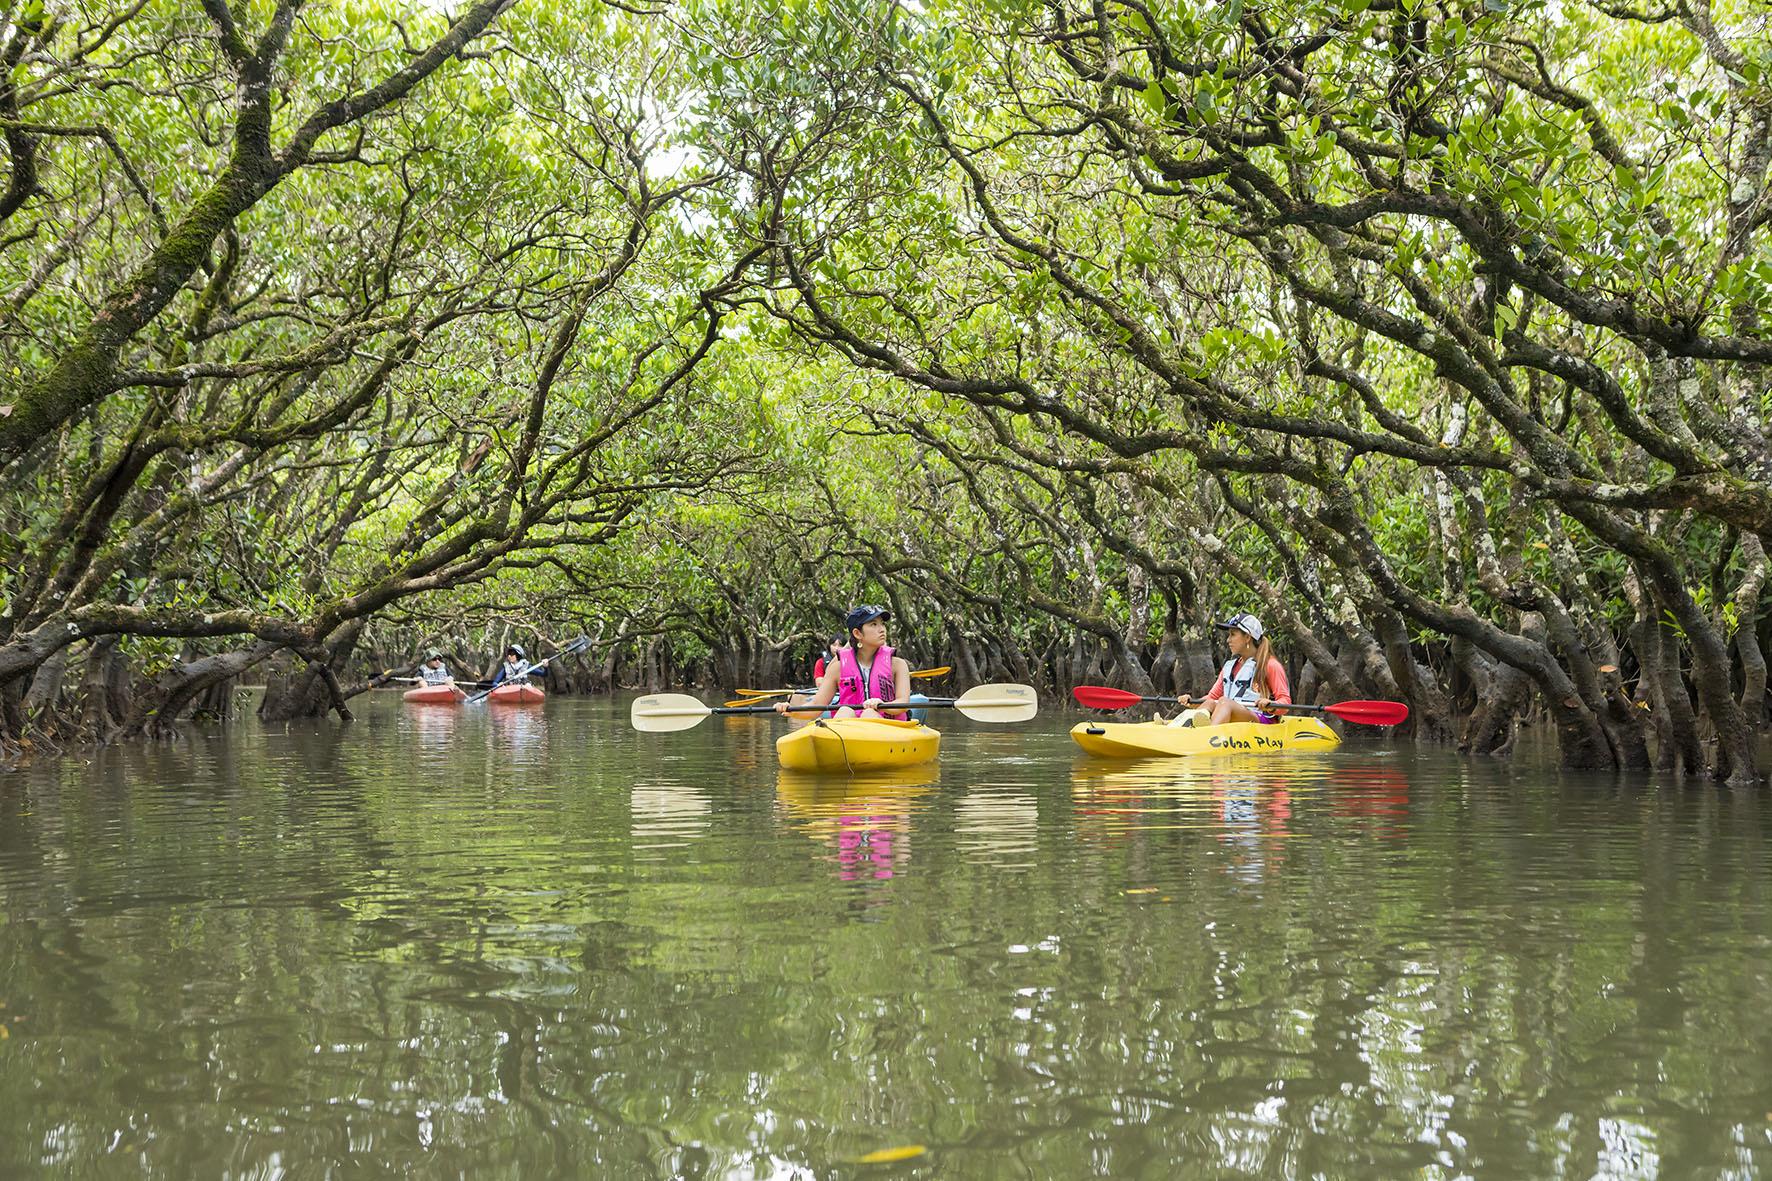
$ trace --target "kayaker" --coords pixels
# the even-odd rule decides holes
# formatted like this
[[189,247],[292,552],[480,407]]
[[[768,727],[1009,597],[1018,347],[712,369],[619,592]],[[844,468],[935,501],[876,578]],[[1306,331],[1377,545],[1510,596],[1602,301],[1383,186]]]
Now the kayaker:
[[444,662],[442,653],[434,648],[427,651],[424,662],[419,671],[421,681],[428,686],[452,685],[455,680]]
[[[1263,626],[1253,614],[1243,613],[1213,625],[1228,632],[1228,644],[1232,654],[1210,692],[1197,703],[1185,694],[1179,699],[1185,711],[1170,724],[1216,725],[1231,722],[1275,723],[1284,712],[1282,707],[1292,702],[1287,675],[1281,663],[1273,655]],[[1207,711],[1208,717],[1200,718],[1200,710]]]
[[526,682],[529,666],[523,646],[516,644],[512,644],[505,649],[504,658],[493,679],[492,688],[510,682]]
[[830,640],[825,653],[820,655],[815,662],[814,669],[814,683],[821,679],[825,674],[828,665],[836,661],[841,650],[848,645],[844,636],[836,636]]
[[[882,606],[864,605],[853,608],[844,619],[850,642],[836,649],[820,677],[814,695],[802,706],[825,706],[835,701],[839,707],[832,717],[883,717],[878,707],[884,701],[913,701],[909,665],[886,644],[889,610]],[[789,702],[776,703],[777,712],[787,713]],[[893,711],[897,717],[904,711]]]

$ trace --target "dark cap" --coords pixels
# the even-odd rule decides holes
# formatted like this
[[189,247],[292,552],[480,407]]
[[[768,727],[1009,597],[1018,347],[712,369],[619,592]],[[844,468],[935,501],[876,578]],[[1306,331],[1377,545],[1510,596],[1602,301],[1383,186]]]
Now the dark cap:
[[875,605],[863,605],[852,608],[846,617],[845,626],[849,629],[860,627],[876,619],[889,618],[891,613],[886,607]]

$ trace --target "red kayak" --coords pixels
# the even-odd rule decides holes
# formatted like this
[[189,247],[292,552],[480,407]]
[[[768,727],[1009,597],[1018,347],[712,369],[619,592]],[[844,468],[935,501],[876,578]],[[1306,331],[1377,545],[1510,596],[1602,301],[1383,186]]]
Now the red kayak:
[[518,682],[498,686],[490,691],[487,698],[491,703],[510,704],[540,704],[545,698],[545,693],[539,688],[531,684]]
[[456,704],[465,699],[466,695],[464,691],[452,684],[445,685],[423,685],[407,691],[403,695],[405,701],[420,704]]

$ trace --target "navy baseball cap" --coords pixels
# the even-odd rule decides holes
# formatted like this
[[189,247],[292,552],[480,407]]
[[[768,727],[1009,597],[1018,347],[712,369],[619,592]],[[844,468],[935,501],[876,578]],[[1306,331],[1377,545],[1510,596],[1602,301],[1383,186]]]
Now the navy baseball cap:
[[845,627],[852,630],[876,619],[889,618],[891,613],[886,607],[875,605],[863,605],[852,608],[846,617]]

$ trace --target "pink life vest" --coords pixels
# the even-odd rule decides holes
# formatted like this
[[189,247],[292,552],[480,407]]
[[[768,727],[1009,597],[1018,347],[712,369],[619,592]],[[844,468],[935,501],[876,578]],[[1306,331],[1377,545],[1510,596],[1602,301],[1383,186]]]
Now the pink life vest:
[[876,652],[870,669],[872,686],[865,686],[855,647],[851,645],[840,650],[838,655],[839,679],[836,704],[861,708],[869,697],[876,697],[883,701],[895,701],[897,689],[893,668],[894,650],[889,646],[883,646]]

